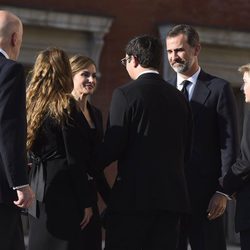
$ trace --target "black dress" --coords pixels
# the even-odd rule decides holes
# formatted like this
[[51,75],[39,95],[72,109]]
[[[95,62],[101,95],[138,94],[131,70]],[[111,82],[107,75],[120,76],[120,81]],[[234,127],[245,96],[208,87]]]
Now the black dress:
[[84,209],[93,205],[88,182],[87,172],[87,162],[84,156],[84,149],[88,147],[87,142],[83,139],[82,132],[75,116],[75,110],[73,110],[71,117],[67,123],[63,125],[58,124],[56,120],[49,116],[46,117],[38,133],[32,149],[33,154],[42,159],[45,181],[45,189],[44,196],[42,201],[36,201],[35,213],[29,216],[30,221],[29,250],[79,250],[88,249],[84,247],[84,230],[80,230],[80,223],[84,215]]

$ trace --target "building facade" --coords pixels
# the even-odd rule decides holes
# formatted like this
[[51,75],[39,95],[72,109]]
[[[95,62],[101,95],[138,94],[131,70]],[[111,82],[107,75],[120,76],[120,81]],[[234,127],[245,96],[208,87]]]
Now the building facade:
[[[250,9],[250,2],[246,0],[210,0],[203,2],[196,0],[154,0],[128,0],[124,1],[110,0],[94,0],[90,1],[76,0],[67,1],[49,0],[0,0],[0,9],[7,9],[17,14],[22,20],[24,24],[24,34],[23,45],[19,59],[28,70],[33,65],[37,52],[51,46],[61,47],[71,55],[78,53],[85,54],[91,57],[96,61],[98,68],[98,90],[92,99],[93,103],[103,111],[105,122],[107,115],[111,96],[114,88],[127,82],[129,78],[126,71],[120,63],[120,59],[124,57],[124,48],[126,44],[132,37],[142,34],[152,34],[160,37],[165,45],[166,32],[175,24],[186,23],[193,25],[199,32],[202,45],[202,51],[200,57],[200,64],[205,70],[228,80],[231,84],[234,90],[238,104],[241,118],[242,120],[244,110],[243,97],[239,90],[242,80],[236,69],[241,65],[250,62],[250,26],[248,20]],[[234,204],[230,203],[228,209],[228,217],[226,223],[229,241],[238,242],[238,236],[234,234],[232,218],[234,211]],[[163,60],[162,74],[166,78],[173,73],[169,65],[165,54]],[[106,172],[108,179],[112,183],[115,173],[115,163]]]

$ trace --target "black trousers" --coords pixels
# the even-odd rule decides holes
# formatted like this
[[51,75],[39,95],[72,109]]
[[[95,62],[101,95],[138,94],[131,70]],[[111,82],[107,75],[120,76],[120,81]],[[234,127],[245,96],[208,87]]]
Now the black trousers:
[[250,228],[249,230],[241,231],[240,232],[240,238],[241,250],[249,250],[250,248]]
[[184,215],[181,217],[180,230],[178,244],[178,250],[187,250],[188,242],[189,241],[192,250],[226,250],[226,244],[224,231],[224,227],[223,216],[220,217],[214,220],[208,220],[206,214],[202,215],[198,214],[196,215]]
[[20,212],[17,208],[3,204],[0,204],[0,249],[3,250],[24,250],[25,248],[24,244],[24,240],[22,224]]
[[105,250],[175,250],[177,241],[177,230],[179,218],[179,215],[175,213],[164,211],[142,212],[128,212],[130,213],[123,212],[119,212],[109,211],[107,216],[106,235]]

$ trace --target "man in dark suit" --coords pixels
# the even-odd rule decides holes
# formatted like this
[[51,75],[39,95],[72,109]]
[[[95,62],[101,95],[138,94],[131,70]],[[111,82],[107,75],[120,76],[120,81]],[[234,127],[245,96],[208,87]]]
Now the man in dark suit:
[[184,173],[184,163],[189,158],[192,123],[191,111],[188,103],[180,92],[165,82],[159,74],[159,69],[162,56],[162,45],[159,39],[145,35],[131,39],[126,48],[126,56],[121,60],[133,81],[114,90],[112,98],[109,117],[109,123],[103,143],[96,158],[98,166],[107,166],[113,161],[118,160],[118,174],[112,189],[108,210],[106,230],[106,250],[163,250],[167,249],[172,250],[176,249],[177,235],[177,229],[180,213],[185,213],[189,211],[189,201]]
[[236,106],[233,93],[228,82],[205,72],[201,69],[198,62],[198,58],[201,48],[198,34],[194,28],[188,25],[177,25],[170,30],[166,38],[166,44],[169,63],[177,74],[175,78],[169,81],[175,86],[186,94],[191,106],[193,113],[194,126],[193,147],[191,157],[186,167],[186,174],[191,203],[192,213],[189,217],[182,218],[180,240],[178,249],[182,250],[187,249],[187,238],[189,240],[192,250],[221,250],[226,249],[225,238],[223,224],[223,214],[226,208],[228,197],[224,194],[219,182],[219,178],[224,175],[235,160],[238,148],[238,135],[236,111]]
[[229,170],[223,179],[223,186],[225,191],[230,195],[234,194],[237,200],[236,207],[235,224],[235,228],[236,232],[240,232],[240,241],[242,250],[250,250],[250,135],[249,131],[250,125],[250,108],[249,104],[250,100],[250,64],[247,64],[240,67],[239,70],[243,75],[244,86],[243,87],[245,98],[246,103],[247,103],[244,115],[243,132],[241,143],[241,152],[235,163],[233,165]]
[[20,208],[26,208],[30,206],[34,196],[28,184],[26,169],[26,124],[25,87],[24,72],[22,67],[19,63],[15,62],[19,54],[22,38],[23,29],[20,19],[11,13],[4,11],[0,11],[0,246],[1,250],[12,250],[16,249],[20,250],[24,249],[24,244],[21,219],[20,214]]

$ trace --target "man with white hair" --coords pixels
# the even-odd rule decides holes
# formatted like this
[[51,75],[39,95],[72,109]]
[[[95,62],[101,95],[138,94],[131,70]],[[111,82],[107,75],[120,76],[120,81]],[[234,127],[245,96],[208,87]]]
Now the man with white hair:
[[25,84],[24,71],[22,65],[16,62],[19,54],[22,41],[23,29],[21,20],[16,16],[8,11],[0,10],[0,222],[0,242],[1,250],[21,250],[25,249],[24,244],[22,226],[20,212],[20,208],[26,208],[30,206],[34,198],[34,195],[28,184],[26,169],[26,118],[25,95]]

